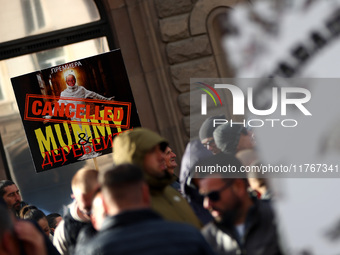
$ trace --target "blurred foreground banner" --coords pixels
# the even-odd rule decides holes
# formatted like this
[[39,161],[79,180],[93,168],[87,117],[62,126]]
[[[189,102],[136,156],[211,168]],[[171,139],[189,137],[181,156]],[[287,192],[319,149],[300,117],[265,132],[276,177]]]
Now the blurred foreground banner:
[[[339,67],[340,63],[340,1],[306,0],[286,0],[268,1],[252,1],[253,5],[240,5],[234,8],[224,25],[228,29],[223,41],[227,60],[235,71],[236,80],[256,79],[251,82],[240,82],[242,94],[254,99],[255,109],[263,110],[263,116],[251,109],[241,119],[245,118],[248,126],[260,126],[252,127],[263,169],[275,172],[267,175],[270,185],[274,195],[273,203],[279,225],[281,241],[286,255],[317,255],[322,254],[335,255],[340,253],[340,206],[336,203],[340,189],[339,169],[340,157],[340,107],[339,103],[340,81]],[[233,103],[229,103],[226,116],[231,118]],[[274,98],[276,87],[279,94],[276,105]],[[277,106],[272,116],[266,115]],[[253,87],[253,96],[246,92]],[[238,82],[228,81],[229,84],[238,85]],[[247,100],[245,100],[245,110],[249,107]],[[298,88],[294,94],[291,88]],[[265,119],[278,119],[271,122]]]

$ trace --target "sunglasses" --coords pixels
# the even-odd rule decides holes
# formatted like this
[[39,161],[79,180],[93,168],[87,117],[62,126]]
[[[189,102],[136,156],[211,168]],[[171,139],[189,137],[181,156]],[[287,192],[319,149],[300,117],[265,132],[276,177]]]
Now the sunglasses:
[[215,144],[214,140],[213,139],[209,141],[208,141],[202,145],[205,147],[211,146]]
[[216,202],[219,201],[221,197],[220,194],[222,191],[230,187],[233,183],[233,181],[226,183],[223,187],[218,190],[212,191],[206,194],[202,194],[203,197],[208,197],[212,202]]

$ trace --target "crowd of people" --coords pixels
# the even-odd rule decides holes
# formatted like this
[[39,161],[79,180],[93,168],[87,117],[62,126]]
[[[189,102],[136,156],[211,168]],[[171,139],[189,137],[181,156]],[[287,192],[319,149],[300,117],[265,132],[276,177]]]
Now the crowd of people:
[[213,127],[213,118],[208,118],[201,126],[198,139],[189,142],[183,155],[178,177],[174,170],[178,166],[175,153],[166,139],[146,128],[137,128],[122,133],[113,140],[113,164],[107,168],[98,170],[85,168],[78,170],[70,182],[73,200],[64,216],[54,213],[46,215],[39,208],[23,201],[17,185],[9,180],[0,180],[0,254],[124,254],[181,254],[185,255],[198,254],[227,254],[270,255],[283,254],[272,205],[273,198],[266,180],[255,176],[227,176],[223,173],[197,175],[194,170],[196,165],[231,165],[239,169],[242,165],[259,164],[253,132],[243,127],[232,127],[227,124]]

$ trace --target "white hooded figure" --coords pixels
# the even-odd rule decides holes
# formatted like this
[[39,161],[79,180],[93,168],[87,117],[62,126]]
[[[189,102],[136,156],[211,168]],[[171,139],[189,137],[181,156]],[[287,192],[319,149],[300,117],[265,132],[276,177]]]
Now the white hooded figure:
[[[59,104],[64,103],[66,106],[69,102],[75,105],[74,109],[70,109],[71,113],[72,111],[73,110],[75,113],[78,104],[85,104],[85,102],[83,101],[78,101],[63,99],[68,97],[81,98],[87,99],[88,98],[102,100],[113,100],[114,97],[107,98],[95,92],[88,90],[82,86],[80,86],[76,85],[76,78],[72,71],[65,74],[65,79],[67,86],[67,88],[61,92],[60,96],[61,98],[58,102]],[[81,120],[73,116],[72,120],[75,120],[79,121]]]
[[[77,105],[81,104],[85,105],[85,101],[81,100],[77,101],[70,99],[65,99],[68,98],[86,99],[88,98],[92,99],[105,100],[113,100],[114,97],[107,98],[95,92],[88,90],[82,86],[76,85],[76,78],[73,71],[68,71],[65,76],[65,80],[67,85],[67,88],[61,92],[60,97],[58,101],[59,104],[63,104],[67,105],[67,104],[71,103],[76,106],[70,109],[70,114],[74,111],[73,117],[71,117],[71,121],[78,121],[81,127],[81,119],[76,117],[76,113]],[[91,152],[87,152],[81,157],[77,160],[91,159],[100,155],[100,153],[95,152],[93,148],[92,143],[86,145],[91,147]],[[48,115],[44,116],[45,119],[51,119],[55,112],[53,108],[52,116]],[[86,141],[90,140],[89,139],[86,133]],[[86,115],[86,111],[84,108],[85,113]]]

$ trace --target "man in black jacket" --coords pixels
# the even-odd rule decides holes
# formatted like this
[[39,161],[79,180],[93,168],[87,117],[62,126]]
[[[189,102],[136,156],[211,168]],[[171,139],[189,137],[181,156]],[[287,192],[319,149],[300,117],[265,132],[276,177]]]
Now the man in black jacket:
[[213,254],[211,249],[198,230],[190,225],[172,222],[163,220],[159,215],[150,209],[150,198],[148,186],[144,180],[142,171],[139,167],[129,164],[122,164],[115,167],[112,167],[99,174],[99,181],[101,186],[104,208],[108,216],[104,221],[100,230],[92,240],[88,244],[81,247],[77,247],[77,255],[96,254],[136,254],[140,255],[177,254],[188,255]]
[[202,230],[202,234],[217,254],[230,255],[241,255],[245,254],[250,255],[276,255],[281,254],[275,221],[274,214],[269,201],[256,200],[256,197],[251,197],[247,189],[248,187],[247,179],[242,177],[240,161],[230,154],[223,154],[214,155],[201,162],[196,165],[214,166],[218,165],[222,168],[224,166],[230,166],[235,167],[236,171],[231,178],[229,173],[214,173],[204,177],[199,180],[199,188],[200,194],[204,196],[204,207],[209,210],[214,218],[214,221],[206,225]]

